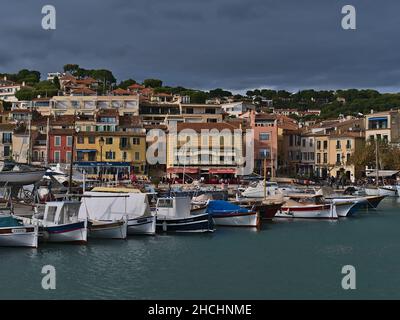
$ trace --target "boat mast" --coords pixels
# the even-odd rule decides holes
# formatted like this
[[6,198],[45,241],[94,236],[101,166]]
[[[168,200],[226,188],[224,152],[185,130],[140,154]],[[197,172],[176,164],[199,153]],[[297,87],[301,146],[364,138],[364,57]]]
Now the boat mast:
[[69,178],[68,193],[71,194],[72,192],[72,184],[73,166],[73,161],[75,145],[75,133],[76,115],[76,111],[74,112],[73,123],[72,141],[71,150],[70,164],[69,173]]
[[375,149],[375,156],[376,160],[375,158],[376,164],[375,163],[376,170],[375,168],[376,172],[376,186],[380,185],[379,184],[379,170],[378,153],[378,141],[376,138]]
[[27,163],[30,164],[31,164],[31,147],[32,149],[31,140],[31,129],[32,113],[29,119],[28,130],[28,146]]
[[263,180],[264,186],[264,199],[266,199],[266,174],[267,172],[266,167],[267,169],[266,160],[266,156],[265,154],[263,161],[264,177],[264,182]]
[[49,152],[49,119],[50,119],[48,116],[47,120],[46,137],[46,153],[45,164],[46,168],[48,166]]

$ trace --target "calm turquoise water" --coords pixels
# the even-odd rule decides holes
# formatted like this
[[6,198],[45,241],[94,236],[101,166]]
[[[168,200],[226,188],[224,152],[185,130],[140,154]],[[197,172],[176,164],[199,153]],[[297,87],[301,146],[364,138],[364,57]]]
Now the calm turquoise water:
[[[210,235],[161,236],[130,239],[126,241],[92,241],[86,246],[64,245],[43,245],[39,250],[0,248],[0,299],[139,299],[261,299],[298,298],[303,299],[400,298],[400,199],[385,199],[377,211],[364,212],[357,217],[330,221],[279,221],[266,225],[258,232],[245,229],[221,229]],[[357,271],[357,290],[347,292],[341,288],[341,267],[347,264],[354,265]],[[57,290],[46,291],[41,288],[41,267],[49,264],[55,266],[57,273]]]

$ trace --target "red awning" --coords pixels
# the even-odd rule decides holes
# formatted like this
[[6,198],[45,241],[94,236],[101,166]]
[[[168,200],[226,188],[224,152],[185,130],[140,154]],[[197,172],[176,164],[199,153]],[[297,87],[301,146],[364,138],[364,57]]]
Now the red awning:
[[171,168],[167,168],[167,173],[186,173],[184,174],[198,173],[199,169],[198,168],[188,167],[182,168],[184,167],[173,167]]
[[236,173],[236,169],[234,168],[210,168],[209,171],[210,174],[234,174]]

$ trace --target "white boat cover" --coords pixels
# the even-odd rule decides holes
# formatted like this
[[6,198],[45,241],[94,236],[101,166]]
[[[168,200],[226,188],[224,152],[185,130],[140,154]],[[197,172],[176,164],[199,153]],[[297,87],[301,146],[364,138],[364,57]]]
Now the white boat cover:
[[151,214],[150,208],[147,197],[145,193],[126,193],[104,192],[85,192],[82,198],[82,204],[79,213],[79,218],[87,218],[95,220],[119,220],[126,216],[129,218],[134,218],[142,216],[150,216]]

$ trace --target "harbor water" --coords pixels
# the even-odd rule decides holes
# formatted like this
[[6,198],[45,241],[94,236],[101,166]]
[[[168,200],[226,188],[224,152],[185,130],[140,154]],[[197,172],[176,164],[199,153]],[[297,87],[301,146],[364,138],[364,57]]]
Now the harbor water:
[[[133,237],[126,240],[91,240],[86,246],[61,244],[44,244],[38,249],[0,248],[0,299],[358,299],[362,298],[391,299],[400,299],[400,198],[387,198],[374,210],[360,212],[358,216],[340,219],[336,221],[296,220],[278,220],[264,224],[260,232],[244,228],[220,228],[212,234],[168,235],[159,235],[152,237]],[[353,265],[356,270],[356,290],[343,290],[341,283],[344,276],[341,272],[344,265]],[[53,265],[56,271],[56,290],[44,290],[41,285],[44,276],[41,272],[44,265]]]

